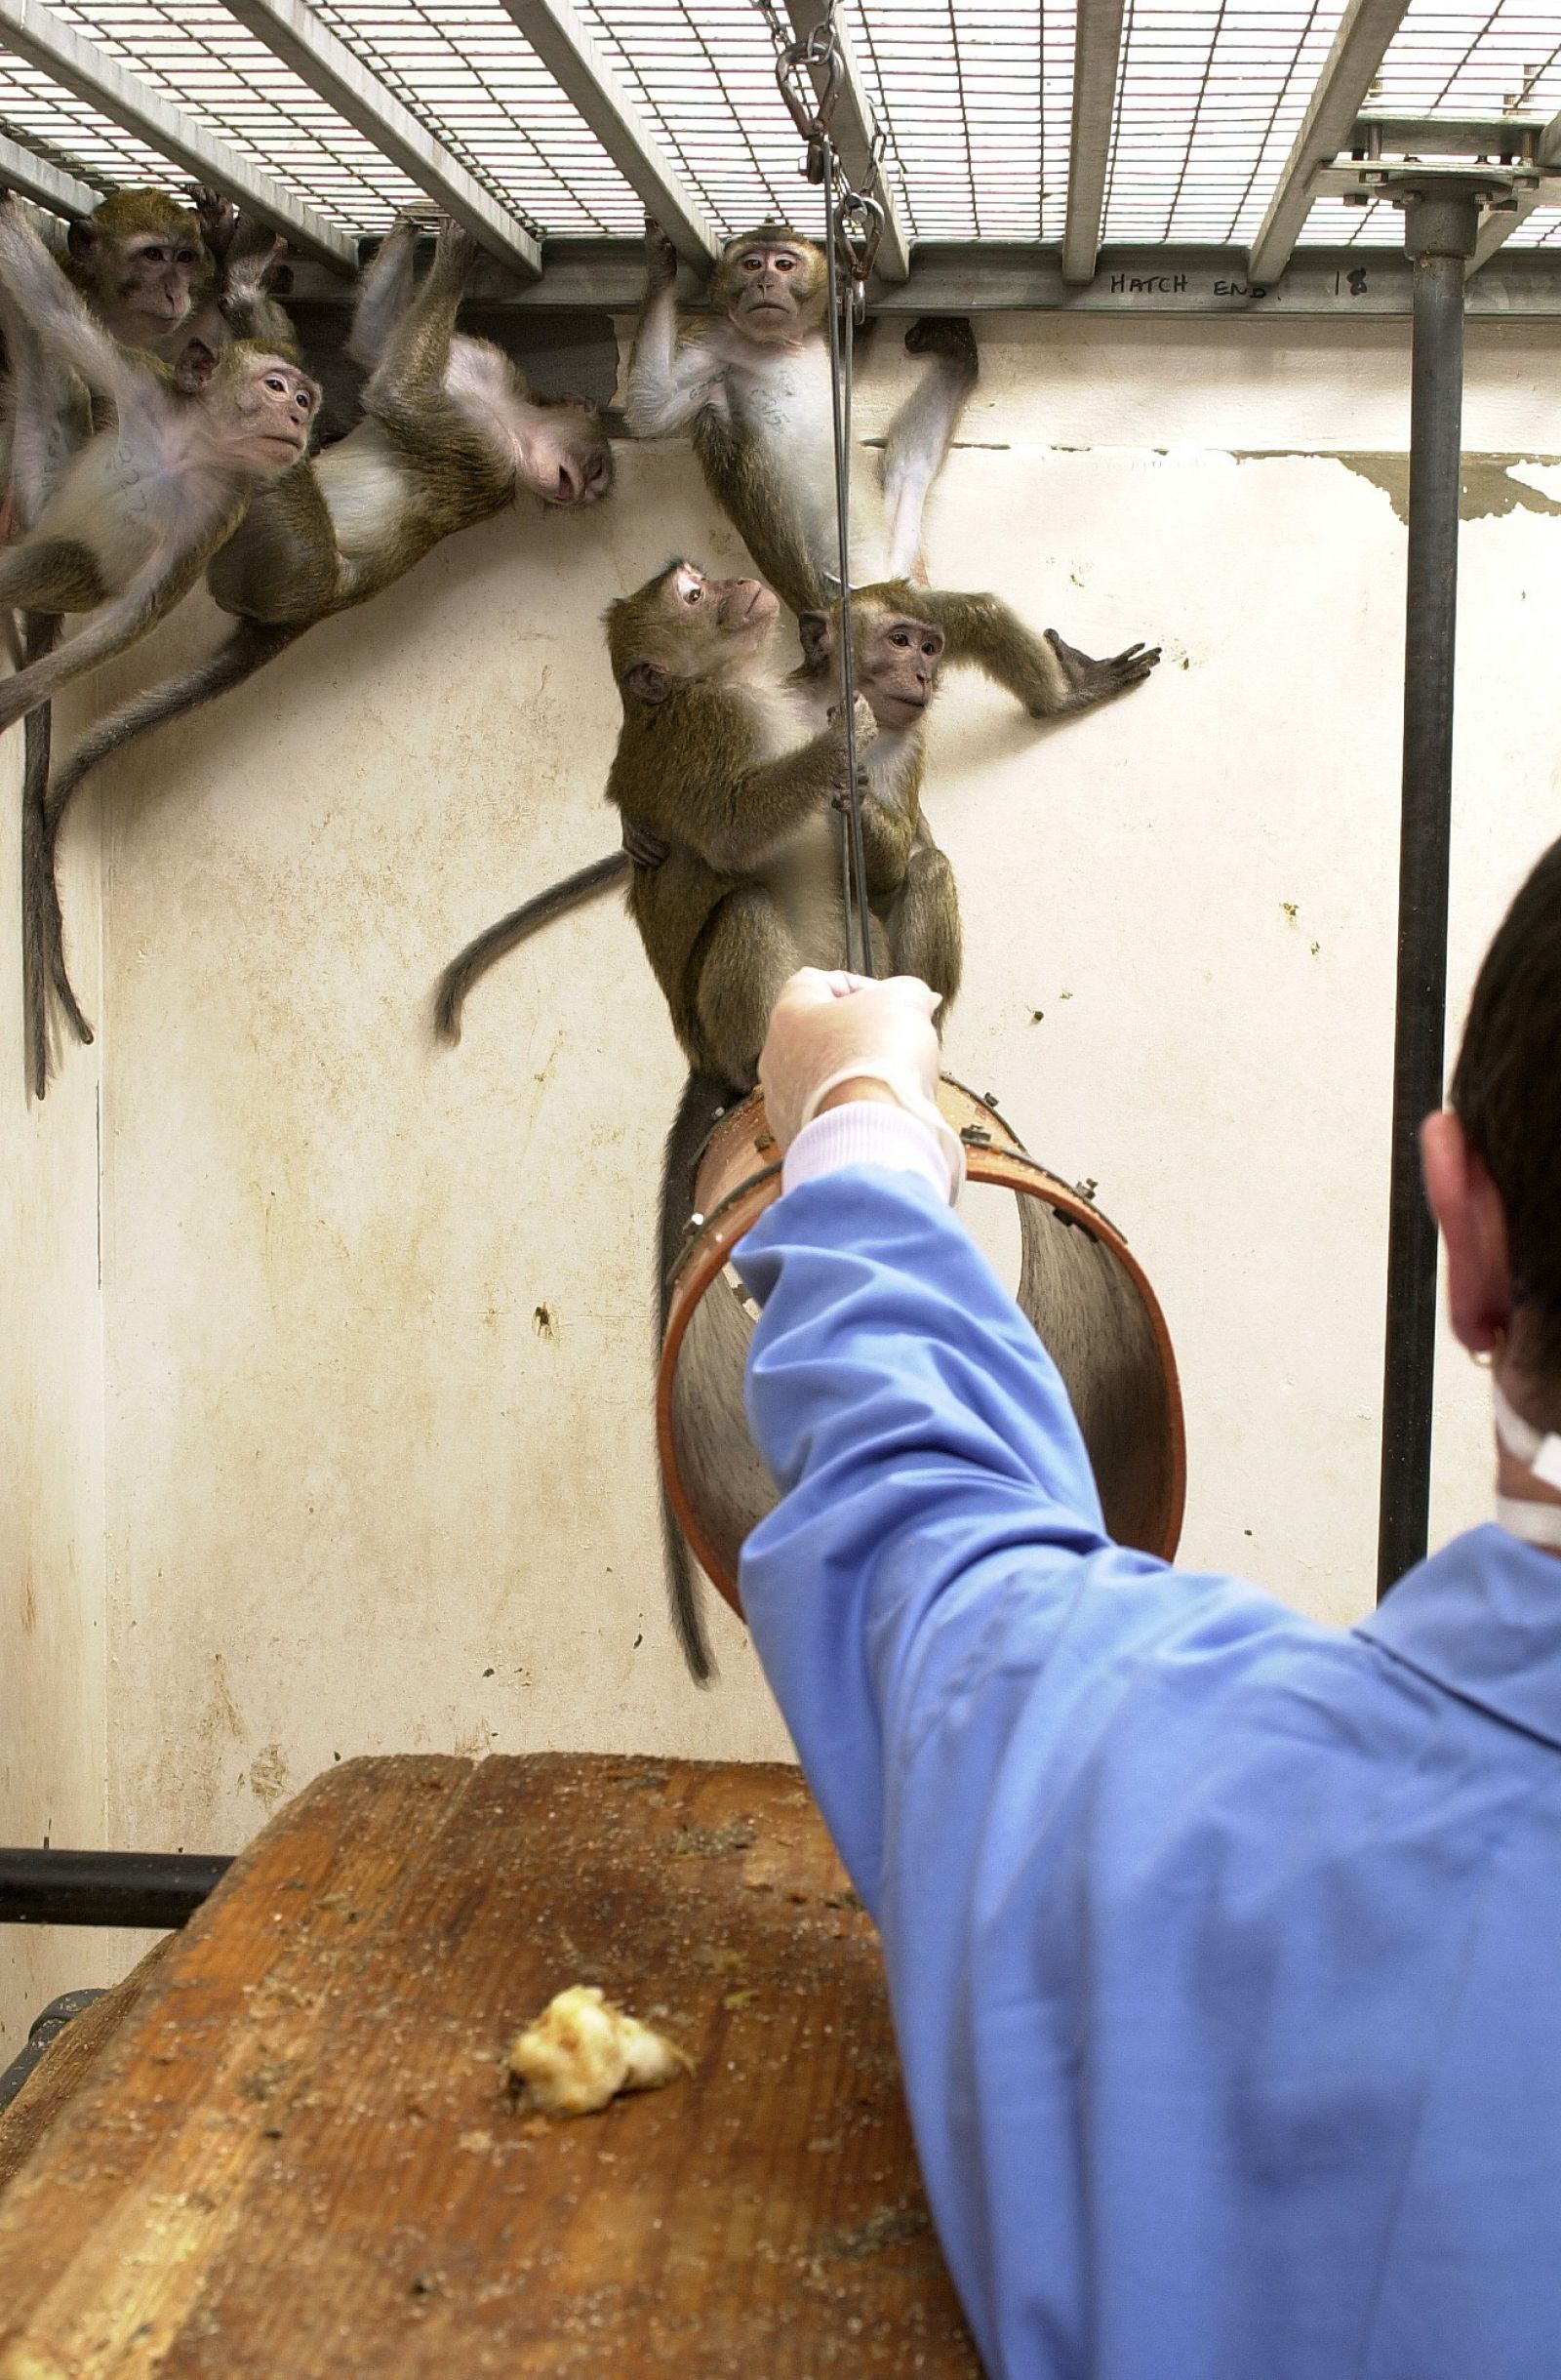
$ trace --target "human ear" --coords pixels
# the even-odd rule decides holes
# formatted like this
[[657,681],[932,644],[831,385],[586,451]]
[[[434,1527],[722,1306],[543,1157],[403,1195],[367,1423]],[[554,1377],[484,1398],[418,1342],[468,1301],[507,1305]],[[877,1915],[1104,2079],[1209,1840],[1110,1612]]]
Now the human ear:
[[1444,1109],[1427,1116],[1421,1133],[1421,1160],[1427,1197],[1443,1238],[1450,1319],[1457,1337],[1472,1354],[1493,1351],[1505,1335],[1511,1319],[1511,1285],[1506,1224],[1499,1190],[1454,1111]]

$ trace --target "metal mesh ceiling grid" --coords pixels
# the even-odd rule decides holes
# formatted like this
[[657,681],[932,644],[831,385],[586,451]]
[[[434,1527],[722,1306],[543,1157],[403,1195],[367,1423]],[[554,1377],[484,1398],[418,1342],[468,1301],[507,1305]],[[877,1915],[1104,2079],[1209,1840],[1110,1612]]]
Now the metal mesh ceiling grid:
[[146,182],[166,182],[170,179],[166,160],[20,59],[0,52],[0,130],[29,150],[99,189]]
[[[890,136],[886,172],[913,237],[1059,239],[1064,211],[1074,9],[1034,0],[843,0],[863,84]],[[1257,229],[1342,13],[1340,5],[1258,5],[1258,0],[1128,0],[1108,174],[1105,237],[1119,241],[1248,241]],[[320,0],[323,20],[500,201],[553,232],[633,232],[640,205],[497,0]],[[771,40],[752,0],[580,0],[588,28],[715,223],[728,232],[773,213],[818,230],[820,197],[798,175],[799,142],[775,88]],[[335,221],[357,232],[381,228],[415,187],[213,0],[52,0],[62,20]],[[1554,14],[1505,0],[1482,8],[1414,0],[1370,103],[1401,113],[1561,113],[1561,27]],[[170,175],[156,152],[18,60],[0,57],[0,127],[37,153],[101,186]],[[1399,244],[1395,212],[1323,200],[1310,212],[1304,242]],[[1511,234],[1514,247],[1561,240],[1561,208],[1541,209]]]
[[[1408,114],[1499,115],[1505,112],[1548,118],[1561,110],[1561,30],[1554,10],[1542,12],[1505,0],[1482,7],[1458,7],[1445,0],[1415,0],[1387,52],[1368,104],[1373,110]],[[1313,207],[1304,235],[1308,242],[1399,245],[1402,218],[1386,204],[1355,209],[1337,199],[1324,199]],[[1546,244],[1561,226],[1561,215],[1549,208],[1538,211],[1508,236],[1513,247]]]
[[1119,242],[1250,242],[1279,178],[1343,12],[1341,6],[1221,4],[1188,8],[1164,0],[1128,0],[1108,173],[1104,237]]
[[[416,200],[416,187],[214,0],[53,0],[53,13],[262,170],[314,205],[321,214],[353,231],[384,228],[397,209]],[[133,179],[144,179],[145,169],[139,165]],[[167,180],[166,165],[155,176]]]
[[903,192],[907,227],[920,238],[1060,239],[1064,216],[1072,72],[1074,8],[1037,5],[1031,0],[858,0],[847,16],[865,84],[891,134],[889,155]]
[[821,194],[800,176],[801,143],[776,85],[774,48],[763,19],[748,0],[580,0],[580,13],[603,56],[634,98],[713,222],[725,234],[740,231],[771,216],[815,233],[822,226]]
[[560,234],[633,233],[643,217],[632,191],[498,0],[316,0],[321,20],[494,195],[538,226]]

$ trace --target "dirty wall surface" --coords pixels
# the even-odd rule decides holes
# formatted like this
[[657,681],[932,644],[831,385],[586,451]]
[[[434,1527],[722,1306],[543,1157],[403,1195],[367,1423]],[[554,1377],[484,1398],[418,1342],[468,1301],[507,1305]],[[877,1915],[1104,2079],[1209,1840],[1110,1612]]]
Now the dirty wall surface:
[[[650,1252],[659,1149],[680,1083],[680,1059],[632,930],[613,901],[558,923],[473,992],[460,1049],[434,1044],[428,1003],[439,967],[483,923],[618,839],[601,792],[618,718],[597,615],[680,549],[717,569],[741,565],[682,439],[620,450],[617,497],[581,521],[516,512],[441,548],[390,596],[316,631],[246,690],[130,754],[78,808],[71,862],[89,897],[100,853],[104,944],[100,1317],[93,1057],[79,1054],[20,1158],[28,1287],[6,1276],[7,1321],[62,1299],[74,1322],[20,1357],[8,1405],[80,1403],[81,1485],[50,1520],[49,1631],[104,1631],[31,1670],[13,1503],[0,1652],[30,1705],[8,1773],[5,1831],[36,1830],[43,1774],[77,1775],[70,1824],[91,1828],[97,1758],[110,1841],[230,1851],[319,1768],[364,1750],[604,1748],[762,1757],[786,1749],[740,1631],[720,1614],[721,1685],[703,1697],[685,1682],[661,1614],[650,1422]],[[1185,1558],[1244,1569],[1320,1619],[1347,1622],[1372,1599],[1390,1069],[1404,535],[1392,462],[1408,438],[1408,334],[1398,326],[1003,321],[981,325],[984,377],[930,512],[929,554],[944,584],[989,585],[1091,652],[1159,638],[1167,658],[1147,689],[1076,723],[1041,729],[976,678],[950,684],[934,723],[926,806],[960,878],[969,959],[946,1054],[1058,1173],[1093,1180],[1158,1287],[1181,1360],[1191,1466]],[[1561,436],[1552,336],[1471,328],[1467,441],[1497,460],[1471,474],[1463,552],[1452,1004],[1506,898],[1558,821]],[[1484,1516],[1487,1465],[1483,1383],[1454,1352],[1442,1366],[1437,1525]],[[857,428],[875,436],[903,373],[892,328],[864,369]],[[215,633],[200,597],[160,640],[166,660]],[[7,1040],[9,1135],[20,1131],[20,1057]]]

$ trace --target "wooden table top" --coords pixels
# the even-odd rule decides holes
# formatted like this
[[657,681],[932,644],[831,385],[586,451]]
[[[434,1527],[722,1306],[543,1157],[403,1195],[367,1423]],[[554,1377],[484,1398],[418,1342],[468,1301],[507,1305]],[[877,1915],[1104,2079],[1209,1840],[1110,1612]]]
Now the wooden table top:
[[[542,1755],[525,1758],[375,1757],[333,1768],[265,1829],[150,1975],[78,2087],[0,2196],[0,2380],[460,2380],[486,2373],[785,2380],[877,2372],[970,2380],[980,2372],[928,2222],[901,2100],[878,1949],[794,1769]],[[590,1982],[692,2054],[693,2077],[573,2121],[544,2118],[512,2102],[504,2072],[508,2039],[562,1988]],[[47,2056],[16,2107],[49,2075]]]

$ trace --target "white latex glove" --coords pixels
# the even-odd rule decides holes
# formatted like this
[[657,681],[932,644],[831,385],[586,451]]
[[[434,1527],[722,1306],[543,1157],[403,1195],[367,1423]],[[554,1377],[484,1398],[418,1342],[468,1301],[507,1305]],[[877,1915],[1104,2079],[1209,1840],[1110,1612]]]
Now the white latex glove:
[[951,1195],[957,1196],[965,1174],[964,1146],[936,1104],[941,1052],[931,1020],[938,1005],[937,994],[922,981],[907,975],[875,981],[848,973],[805,968],[788,980],[774,1007],[758,1069],[769,1124],[783,1153],[831,1091],[847,1082],[867,1078],[883,1085],[899,1106],[925,1123],[937,1136],[950,1174]]

